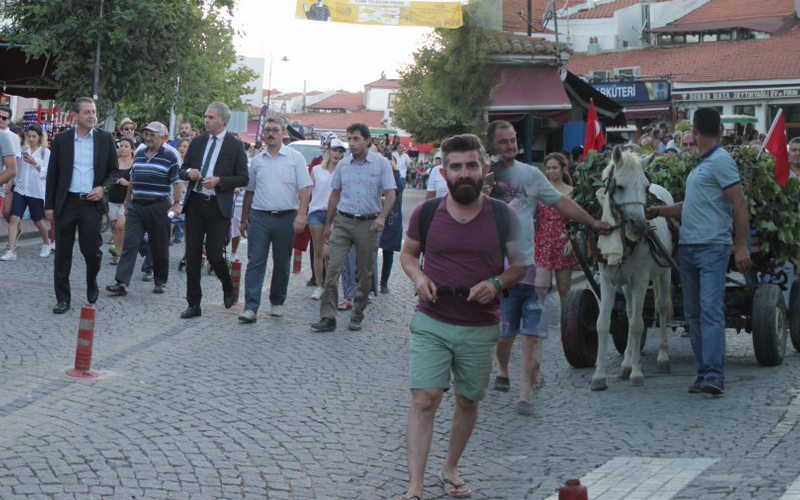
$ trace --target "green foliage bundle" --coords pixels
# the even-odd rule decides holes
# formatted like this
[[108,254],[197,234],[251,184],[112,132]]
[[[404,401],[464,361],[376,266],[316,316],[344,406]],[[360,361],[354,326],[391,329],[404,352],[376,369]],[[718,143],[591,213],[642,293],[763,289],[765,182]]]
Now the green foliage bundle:
[[[797,264],[800,259],[800,218],[798,214],[798,199],[800,195],[800,181],[791,177],[785,186],[780,186],[774,177],[775,159],[766,151],[758,158],[758,149],[746,145],[731,153],[741,174],[743,188],[747,199],[753,243],[761,248],[761,253],[755,261],[764,268],[759,271],[768,271],[781,266],[788,260]],[[685,198],[686,180],[691,170],[697,163],[697,154],[689,153],[674,157],[664,154],[657,156],[649,166],[648,171],[652,182],[662,186],[672,194],[677,203]],[[585,160],[576,169],[573,199],[595,217],[599,218],[600,208],[595,195],[596,190],[604,185],[601,179],[602,171],[610,160],[610,154],[599,154],[591,150]],[[568,229],[575,234],[579,228],[571,224]]]
[[[0,4],[0,15],[6,22],[0,33],[7,41],[22,44],[25,52],[31,57],[48,56],[55,69],[54,76],[59,87],[57,102],[69,105],[76,97],[91,95],[96,43],[101,40],[101,67],[98,93],[100,115],[129,115],[137,121],[156,119],[165,121],[173,101],[178,111],[199,124],[206,105],[213,100],[221,100],[235,108],[242,107],[241,95],[251,92],[245,85],[256,77],[251,71],[237,66],[230,18],[236,0],[141,0],[126,2],[106,0],[103,17],[99,17],[99,2],[82,0],[6,0]],[[181,75],[181,91],[175,94],[176,78]]]

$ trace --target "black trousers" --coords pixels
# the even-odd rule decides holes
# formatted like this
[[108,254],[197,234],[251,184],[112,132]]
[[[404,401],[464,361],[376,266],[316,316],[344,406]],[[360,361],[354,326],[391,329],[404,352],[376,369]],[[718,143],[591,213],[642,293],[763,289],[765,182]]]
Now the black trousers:
[[230,218],[224,217],[219,208],[216,198],[206,200],[195,194],[190,196],[188,201],[184,208],[185,217],[185,247],[187,282],[187,291],[186,298],[189,306],[199,306],[202,298],[201,279],[202,256],[205,240],[206,258],[222,284],[223,291],[229,291],[234,288],[224,255],[224,248],[226,244],[229,228]]
[[121,256],[117,268],[115,278],[117,282],[129,285],[134,271],[136,261],[145,233],[148,233],[149,247],[152,252],[154,279],[154,285],[165,285],[168,279],[170,219],[167,214],[171,205],[169,199],[165,199],[155,203],[143,204],[134,200],[130,203],[126,220],[124,242]]
[[96,278],[100,270],[102,256],[100,248],[102,244],[101,233],[102,215],[100,202],[95,202],[68,195],[61,212],[56,221],[56,249],[54,261],[54,285],[57,302],[71,302],[70,276],[72,264],[72,256],[77,228],[79,247],[86,263],[86,278],[87,288],[97,288]]

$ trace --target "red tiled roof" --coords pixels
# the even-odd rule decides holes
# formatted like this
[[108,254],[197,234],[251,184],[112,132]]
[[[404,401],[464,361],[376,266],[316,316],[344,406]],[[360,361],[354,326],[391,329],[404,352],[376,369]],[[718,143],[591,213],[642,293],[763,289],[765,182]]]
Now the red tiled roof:
[[341,92],[332,95],[312,105],[307,106],[307,108],[316,109],[344,109],[350,111],[356,111],[364,108],[364,97],[363,92]]
[[[578,19],[589,19],[608,18],[613,17],[616,11],[640,3],[640,0],[618,0],[607,3],[598,4],[593,8],[580,10],[566,17],[571,20]],[[652,3],[663,2],[672,0],[651,0]]]
[[640,66],[642,77],[651,76],[670,75],[673,82],[700,82],[800,78],[800,53],[796,50],[800,43],[800,31],[795,30],[784,35],[767,39],[725,42],[691,44],[671,47],[650,47],[636,50],[612,52],[594,55],[579,53],[573,55],[566,66],[570,72],[585,76],[595,70],[612,72],[614,68]]
[[734,17],[738,19],[750,19],[775,16],[788,16],[794,14],[795,10],[794,0],[759,0],[755,2],[751,0],[712,0],[674,22],[674,24],[728,20]]
[[299,97],[303,95],[301,92],[292,92],[290,93],[282,94],[273,96],[273,99],[280,100],[286,100],[296,98],[294,97]]
[[[526,22],[527,18],[527,0],[504,0],[503,5],[503,30],[508,31],[526,33],[528,29]],[[532,0],[531,16],[533,27],[532,34],[539,33],[554,33],[551,29],[540,30],[540,22],[546,10],[549,0]],[[558,9],[563,9],[569,4],[573,4],[568,0],[557,0],[556,5]],[[522,11],[522,19],[518,14]],[[576,0],[581,3],[581,0]]]
[[398,79],[391,79],[383,78],[367,84],[366,83],[365,87],[379,88],[389,88],[398,89],[402,88],[402,87]]
[[368,111],[364,110],[351,113],[311,113],[289,114],[289,120],[293,122],[297,121],[306,126],[311,125],[317,129],[338,130],[343,130],[353,123],[364,123],[370,127],[381,127],[381,121],[384,117],[384,111]]
[[313,96],[318,95],[324,93],[321,91],[311,91],[306,93],[307,96]]

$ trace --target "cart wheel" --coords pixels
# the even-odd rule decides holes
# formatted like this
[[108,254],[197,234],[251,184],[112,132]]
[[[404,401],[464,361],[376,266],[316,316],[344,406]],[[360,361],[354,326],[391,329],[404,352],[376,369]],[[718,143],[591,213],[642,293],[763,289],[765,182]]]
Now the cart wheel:
[[599,312],[597,301],[592,292],[587,289],[572,289],[567,296],[561,312],[562,343],[566,359],[574,368],[584,368],[593,366],[597,358],[598,342],[596,325]]
[[[627,313],[624,308],[614,308],[611,315],[610,330],[615,347],[620,355],[624,355],[625,350],[627,346],[629,325],[627,317]],[[646,343],[647,335],[647,325],[645,325],[642,334],[640,346],[640,352],[643,351]]]
[[756,359],[761,366],[775,366],[782,363],[786,347],[786,308],[782,291],[778,285],[766,284],[758,287],[754,295],[752,311],[753,337],[753,342]]
[[787,316],[792,344],[795,350],[800,351],[800,281],[795,280],[790,288],[789,307]]

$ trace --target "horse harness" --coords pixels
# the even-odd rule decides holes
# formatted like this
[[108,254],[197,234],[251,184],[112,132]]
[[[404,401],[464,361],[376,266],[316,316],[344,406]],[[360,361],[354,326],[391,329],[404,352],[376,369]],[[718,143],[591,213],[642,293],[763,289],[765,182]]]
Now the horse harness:
[[[628,259],[639,241],[633,241],[627,238],[625,224],[625,218],[619,207],[632,204],[641,205],[646,212],[647,207],[657,205],[666,205],[663,201],[659,199],[649,191],[650,177],[648,173],[644,172],[648,182],[645,188],[646,202],[635,201],[622,203],[617,203],[614,199],[614,193],[616,189],[616,182],[614,178],[614,166],[612,166],[606,179],[605,184],[609,207],[615,220],[620,221],[617,225],[611,226],[610,231],[620,230],[623,243],[623,249],[622,264]],[[647,241],[650,253],[657,265],[661,267],[677,267],[674,260],[674,256],[669,255],[650,224],[648,222]],[[666,218],[673,241],[677,241],[679,229],[677,223],[672,219]],[[600,255],[599,260],[607,264],[607,260]]]

